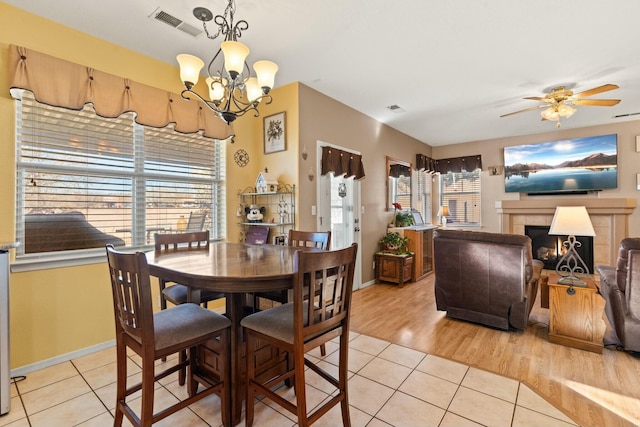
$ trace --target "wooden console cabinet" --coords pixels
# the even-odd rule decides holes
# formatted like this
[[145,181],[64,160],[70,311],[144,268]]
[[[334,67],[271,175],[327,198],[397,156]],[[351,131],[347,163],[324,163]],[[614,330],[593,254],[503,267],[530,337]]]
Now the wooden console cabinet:
[[549,342],[556,343],[598,353],[603,353],[603,338],[606,326],[603,317],[605,302],[593,282],[589,280],[586,287],[573,286],[574,294],[567,293],[569,286],[549,282]]
[[433,271],[433,233],[436,227],[432,226],[421,226],[419,227],[411,227],[404,229],[404,237],[408,237],[408,250],[415,254],[414,267],[412,278],[413,282],[420,280]]
[[405,282],[411,281],[414,261],[414,257],[410,255],[397,255],[381,253],[376,253],[375,256],[376,261],[375,262],[376,267],[375,271],[375,275],[378,280],[387,282],[398,283],[402,287]]

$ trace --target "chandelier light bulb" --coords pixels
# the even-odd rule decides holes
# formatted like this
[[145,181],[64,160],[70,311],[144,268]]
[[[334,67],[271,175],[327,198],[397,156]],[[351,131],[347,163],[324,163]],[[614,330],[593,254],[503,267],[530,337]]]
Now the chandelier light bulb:
[[176,57],[180,67],[180,77],[182,81],[185,85],[189,89],[197,84],[199,77],[200,71],[204,65],[204,62],[199,58],[195,56],[188,54],[180,54]]
[[244,68],[245,61],[249,54],[249,48],[241,42],[233,41],[226,41],[221,43],[221,49],[224,55],[224,65],[231,78],[235,80],[236,77],[241,74]]
[[227,79],[222,79],[218,77],[214,78],[209,76],[206,80],[207,85],[209,89],[209,96],[211,101],[217,102],[221,102],[225,97],[225,87],[227,84]]
[[259,87],[266,93],[267,93],[273,88],[275,80],[275,75],[278,70],[278,66],[274,62],[266,60],[261,60],[254,63],[253,67],[256,73]]
[[246,81],[245,85],[249,102],[254,102],[259,99],[262,95],[262,90],[259,85],[257,77],[251,77]]

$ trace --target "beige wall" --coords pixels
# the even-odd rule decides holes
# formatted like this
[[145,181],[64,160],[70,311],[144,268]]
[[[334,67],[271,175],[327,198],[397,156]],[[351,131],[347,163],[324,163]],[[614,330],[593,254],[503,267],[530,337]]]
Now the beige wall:
[[[506,200],[531,199],[536,200],[557,198],[557,196],[530,196],[504,192],[504,175],[490,176],[487,170],[489,166],[504,165],[503,148],[507,146],[536,143],[614,133],[618,135],[618,189],[604,190],[586,195],[562,196],[576,198],[632,198],[637,199],[640,194],[636,188],[636,174],[640,173],[640,153],[635,151],[636,144],[635,140],[636,135],[640,135],[640,121],[622,121],[616,124],[595,126],[576,129],[557,130],[551,122],[549,125],[550,131],[546,133],[472,142],[438,147],[433,147],[433,157],[437,159],[451,157],[482,154],[483,171],[481,175],[482,206],[481,211],[482,229],[486,231],[498,232],[500,227],[495,206],[495,202],[499,200]],[[633,214],[629,216],[629,236],[640,236],[640,215],[637,207]]]
[[309,158],[300,161],[298,170],[300,187],[299,209],[301,229],[316,229],[316,218],[311,215],[311,206],[316,204],[316,178],[312,182],[308,178],[309,168],[315,169],[318,160],[316,155],[317,140],[361,152],[366,176],[361,182],[361,203],[365,210],[361,225],[362,283],[368,282],[374,278],[372,266],[378,240],[385,234],[391,215],[386,209],[386,156],[414,164],[416,153],[431,155],[431,147],[412,138],[304,85],[299,84],[300,146],[306,146]]

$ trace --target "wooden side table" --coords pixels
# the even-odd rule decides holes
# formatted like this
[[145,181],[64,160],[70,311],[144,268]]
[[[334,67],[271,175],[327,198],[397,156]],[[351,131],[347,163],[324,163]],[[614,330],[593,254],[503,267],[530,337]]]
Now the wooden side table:
[[376,263],[375,275],[378,280],[382,281],[397,283],[403,288],[404,283],[411,280],[412,276],[414,256],[412,255],[398,255],[382,253],[375,253]]
[[603,338],[606,327],[603,317],[605,302],[599,293],[592,280],[588,280],[587,287],[573,287],[575,294],[568,294],[569,286],[556,283],[549,283],[549,342],[556,343],[598,353],[603,353]]

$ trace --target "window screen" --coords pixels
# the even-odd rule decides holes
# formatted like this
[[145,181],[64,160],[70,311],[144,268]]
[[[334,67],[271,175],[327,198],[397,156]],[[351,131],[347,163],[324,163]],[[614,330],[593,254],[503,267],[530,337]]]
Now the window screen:
[[79,112],[37,103],[30,92],[25,91],[17,103],[17,181],[16,233],[18,241],[25,242],[19,247],[18,255],[36,253],[101,248],[108,242],[118,246],[136,247],[151,244],[154,232],[174,232],[184,227],[193,212],[206,212],[205,227],[214,239],[224,237],[225,198],[224,142],[202,137],[197,134],[180,134],[169,127],[160,129],[145,127],[134,123],[134,113],[126,113],[117,118],[98,117],[89,104]]

